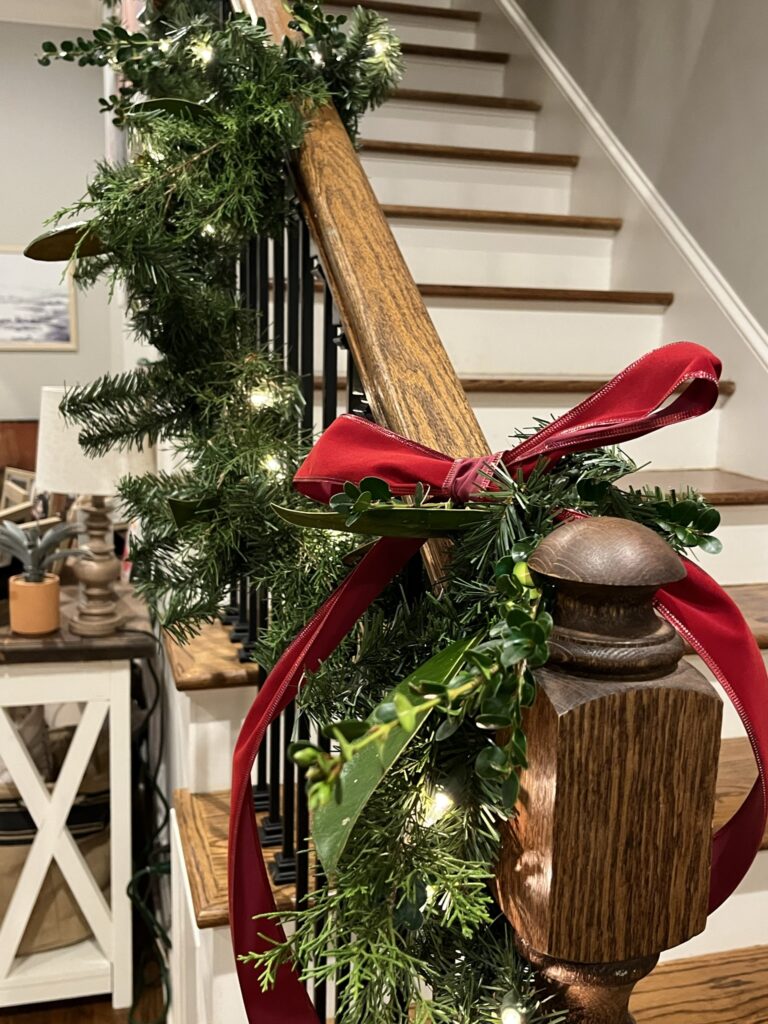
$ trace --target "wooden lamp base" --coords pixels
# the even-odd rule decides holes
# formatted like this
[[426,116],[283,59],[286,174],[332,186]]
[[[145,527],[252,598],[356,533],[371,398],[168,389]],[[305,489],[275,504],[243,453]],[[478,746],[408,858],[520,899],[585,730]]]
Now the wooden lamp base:
[[92,557],[77,559],[75,574],[81,585],[81,594],[75,614],[69,622],[70,630],[77,635],[87,637],[99,637],[111,635],[120,627],[122,620],[117,611],[117,597],[114,586],[120,576],[120,565],[112,546],[107,540],[110,530],[110,518],[104,497],[94,495],[86,509],[87,546]]

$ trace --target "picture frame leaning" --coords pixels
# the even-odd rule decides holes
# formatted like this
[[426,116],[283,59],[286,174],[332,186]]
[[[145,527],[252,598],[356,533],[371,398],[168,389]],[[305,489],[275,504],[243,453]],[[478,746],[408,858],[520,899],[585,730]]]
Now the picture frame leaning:
[[36,261],[24,257],[22,246],[0,245],[0,352],[70,352],[78,349],[75,287],[71,267],[62,275],[61,263]]

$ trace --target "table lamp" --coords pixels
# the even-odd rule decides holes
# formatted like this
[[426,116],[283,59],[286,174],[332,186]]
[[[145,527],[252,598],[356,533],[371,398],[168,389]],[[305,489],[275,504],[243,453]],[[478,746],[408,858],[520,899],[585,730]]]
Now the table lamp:
[[141,474],[155,469],[155,461],[153,449],[112,451],[103,456],[89,457],[80,446],[78,440],[80,428],[66,421],[58,409],[66,391],[63,387],[42,387],[37,449],[36,490],[64,494],[89,495],[91,500],[86,507],[87,546],[92,557],[78,559],[74,570],[77,578],[82,585],[76,611],[69,623],[72,633],[87,637],[98,637],[112,634],[121,624],[114,585],[120,575],[120,566],[112,545],[107,540],[111,524],[105,498],[116,494],[118,480],[129,474]]

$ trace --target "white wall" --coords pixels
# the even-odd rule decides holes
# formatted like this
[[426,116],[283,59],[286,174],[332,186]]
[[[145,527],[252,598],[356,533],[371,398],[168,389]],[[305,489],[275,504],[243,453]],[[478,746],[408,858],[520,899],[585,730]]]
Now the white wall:
[[[73,29],[0,21],[0,246],[22,246],[43,230],[43,221],[61,207],[82,196],[95,163],[104,154],[105,120],[98,112],[98,97],[103,94],[99,69],[79,68],[74,64],[58,64],[42,69],[35,60],[44,39],[60,40],[71,37]],[[41,385],[84,382],[110,370],[110,316],[104,287],[76,295],[80,350],[66,353],[0,353],[0,419],[38,419],[39,393]],[[0,18],[6,1],[0,0]],[[24,0],[30,6],[38,0]]]
[[521,4],[539,31],[679,217],[764,327],[768,328],[768,290],[765,286],[765,263],[768,256],[768,103],[768,68],[763,47],[768,36],[768,3],[758,0],[521,0]]

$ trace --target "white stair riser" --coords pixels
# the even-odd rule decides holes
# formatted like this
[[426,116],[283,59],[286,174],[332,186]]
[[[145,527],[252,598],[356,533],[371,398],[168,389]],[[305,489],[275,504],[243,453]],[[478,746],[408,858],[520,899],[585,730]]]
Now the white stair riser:
[[423,283],[445,283],[474,285],[579,288],[610,288],[610,263],[613,235],[594,232],[544,230],[498,225],[477,225],[427,221],[416,222],[394,219],[391,223],[396,239],[416,280]]
[[611,376],[659,343],[661,339],[663,314],[653,307],[622,307],[585,304],[510,302],[479,300],[427,298],[426,303],[433,321],[457,371],[465,375],[475,374],[507,376],[516,373],[531,376],[546,374],[578,375],[586,373]]
[[362,152],[362,162],[380,202],[391,203],[546,213],[568,213],[572,173],[571,169],[465,160]]
[[[768,852],[762,850],[742,883],[728,901],[709,917],[705,931],[681,945],[662,954],[661,961],[667,961],[702,956],[726,950],[736,949],[766,944],[766,921],[768,917]],[[738,985],[738,978],[733,982]]]
[[[387,19],[401,41],[405,43],[412,43],[468,49],[474,49],[476,41],[476,22],[460,19],[387,12],[381,12]],[[348,19],[351,13],[349,9],[337,8],[329,4],[328,13],[346,15]]]
[[[721,509],[722,521],[716,535],[723,541],[723,551],[718,555],[708,555],[702,552],[699,556],[700,562],[704,569],[723,585],[733,585],[749,583],[761,583],[768,580],[768,545],[765,540],[768,533],[768,506],[764,505],[749,506],[726,506]],[[698,464],[693,460],[690,465]]]
[[[588,394],[490,394],[470,393],[470,400],[492,451],[512,447],[509,436],[514,428],[526,428],[532,426],[537,418],[546,419],[561,415],[586,398]],[[715,457],[718,424],[721,410],[711,412],[705,419],[679,424],[667,429],[663,434],[651,434],[622,446],[639,465],[650,461],[655,469],[674,468],[683,465],[712,465]]]
[[366,138],[437,144],[511,149],[531,152],[534,147],[536,112],[519,111],[391,99],[384,106],[364,117],[361,134]]
[[403,87],[496,96],[503,96],[506,65],[482,61],[406,55],[405,75],[401,83]]

